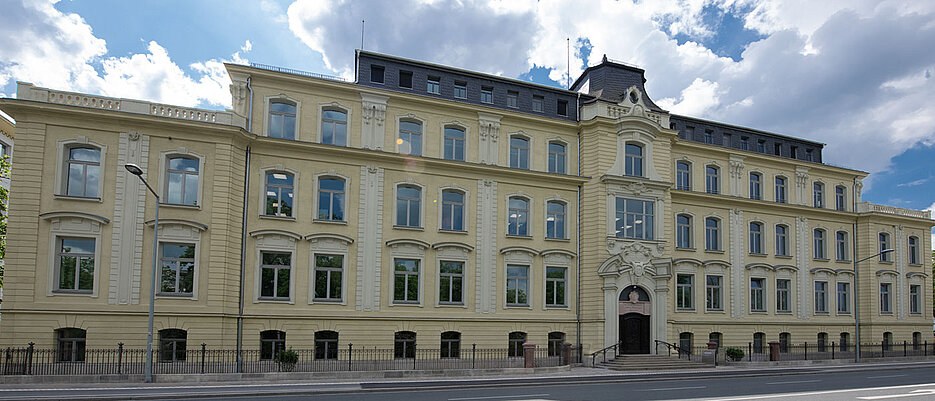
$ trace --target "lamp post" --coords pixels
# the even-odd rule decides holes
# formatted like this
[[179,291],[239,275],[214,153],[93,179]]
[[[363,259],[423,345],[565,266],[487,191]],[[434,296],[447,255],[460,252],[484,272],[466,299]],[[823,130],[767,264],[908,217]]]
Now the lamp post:
[[155,296],[157,280],[158,238],[159,210],[160,197],[157,193],[148,183],[143,177],[143,171],[137,164],[129,163],[124,166],[130,173],[138,177],[150,192],[155,196],[156,202],[154,226],[153,245],[152,276],[148,317],[148,326],[146,352],[145,381],[150,384],[153,380],[152,374],[153,358],[152,345],[153,341],[154,309]]
[[[858,260],[855,260],[854,265],[855,281],[855,315],[854,313],[855,319],[855,363],[860,361],[860,335],[859,312],[859,281],[858,265],[859,263],[894,251],[894,249],[884,249],[878,253],[868,257]],[[855,253],[855,259],[856,259],[856,251]]]

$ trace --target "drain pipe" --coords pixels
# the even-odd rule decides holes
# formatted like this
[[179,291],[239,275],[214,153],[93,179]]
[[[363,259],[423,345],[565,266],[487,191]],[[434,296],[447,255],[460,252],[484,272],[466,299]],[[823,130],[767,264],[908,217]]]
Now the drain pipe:
[[[247,220],[247,214],[249,195],[249,182],[251,151],[250,146],[247,146],[245,154],[244,195],[243,201],[241,237],[240,271],[239,284],[238,306],[237,327],[236,343],[237,357],[237,372],[242,374],[243,368],[242,352],[243,344],[243,319],[244,309],[245,275]],[[252,123],[253,101],[254,96],[251,84],[251,77],[248,76],[246,85],[250,95],[247,128],[248,133],[252,133]]]
[[[581,224],[580,220],[581,214],[581,184],[578,184],[576,192],[577,201],[576,206],[576,284],[576,332],[577,354],[578,362],[581,363],[582,353],[581,330],[580,297],[581,284],[580,273],[581,261],[580,263],[581,253],[580,255],[581,247],[580,230]],[[577,166],[577,176],[581,177],[581,163],[580,159],[581,153],[581,138],[580,125],[579,123],[578,141],[576,162]],[[576,100],[576,120],[580,123],[580,93],[578,93]]]

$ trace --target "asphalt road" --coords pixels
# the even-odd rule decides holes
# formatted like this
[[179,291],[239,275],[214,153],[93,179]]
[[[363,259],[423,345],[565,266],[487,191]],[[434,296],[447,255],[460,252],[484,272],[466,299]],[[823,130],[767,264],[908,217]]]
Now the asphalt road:
[[[837,369],[824,371],[806,370],[774,372],[758,376],[727,376],[700,378],[657,378],[623,379],[605,376],[549,379],[530,382],[522,380],[504,382],[486,381],[334,383],[330,384],[279,383],[257,384],[166,384],[147,387],[129,385],[121,387],[30,389],[0,388],[0,400],[21,399],[202,399],[206,396],[237,400],[389,401],[393,400],[416,401],[570,401],[704,399],[729,401],[740,400],[886,400],[890,399],[935,400],[935,363],[909,367],[867,366],[858,371]],[[757,373],[746,371],[735,374]]]

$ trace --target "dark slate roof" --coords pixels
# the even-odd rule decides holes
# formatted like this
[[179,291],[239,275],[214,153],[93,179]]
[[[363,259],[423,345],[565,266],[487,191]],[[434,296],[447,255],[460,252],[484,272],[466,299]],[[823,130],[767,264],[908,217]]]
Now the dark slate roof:
[[678,130],[680,138],[691,141],[778,156],[814,162],[822,163],[822,151],[824,144],[816,142],[744,127],[685,116],[670,114],[670,129]]
[[642,94],[642,100],[652,111],[663,112],[664,110],[657,106],[648,95],[644,85],[646,81],[644,74],[645,70],[637,67],[609,60],[605,54],[601,63],[597,65],[588,67],[575,82],[570,89],[576,91],[581,90],[584,83],[588,82],[587,92],[582,92],[594,97],[615,103],[621,102],[626,94],[626,90],[635,85]]

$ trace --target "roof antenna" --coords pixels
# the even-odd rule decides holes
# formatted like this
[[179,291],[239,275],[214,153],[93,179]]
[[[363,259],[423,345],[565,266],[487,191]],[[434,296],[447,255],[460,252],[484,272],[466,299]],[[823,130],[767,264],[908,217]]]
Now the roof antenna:
[[566,87],[570,90],[570,54],[570,38],[566,37]]
[[365,21],[366,20],[362,19],[361,24],[361,44],[360,49],[363,50],[364,50],[364,33]]

